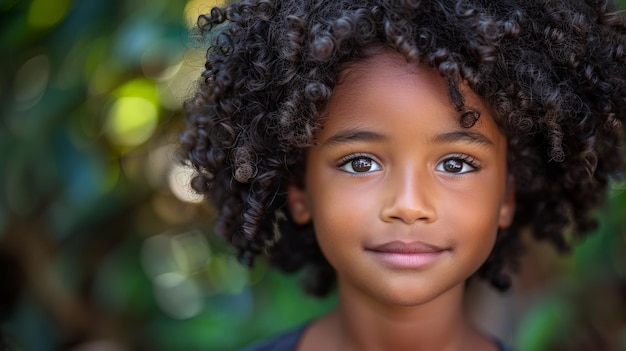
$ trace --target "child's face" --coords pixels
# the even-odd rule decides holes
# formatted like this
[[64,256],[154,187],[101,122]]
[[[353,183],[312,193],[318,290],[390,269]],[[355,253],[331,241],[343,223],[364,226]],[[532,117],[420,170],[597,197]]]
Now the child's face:
[[304,224],[312,220],[320,248],[337,272],[342,293],[352,292],[397,305],[414,305],[427,302],[455,288],[462,287],[464,282],[485,260],[493,247],[498,228],[510,225],[514,206],[514,200],[506,168],[506,138],[498,129],[487,108],[469,89],[465,89],[466,105],[482,112],[479,121],[471,128],[461,127],[459,114],[451,104],[444,81],[435,71],[408,65],[398,54],[386,53],[353,65],[334,91],[326,111],[328,115],[313,147],[308,150],[304,190],[292,186],[287,196],[294,221]]

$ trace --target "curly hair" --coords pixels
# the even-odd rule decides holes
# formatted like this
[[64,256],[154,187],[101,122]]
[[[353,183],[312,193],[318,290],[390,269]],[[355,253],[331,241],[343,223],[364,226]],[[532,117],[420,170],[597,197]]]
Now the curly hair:
[[[466,111],[459,84],[467,84],[489,107],[508,142],[508,170],[515,180],[516,212],[512,226],[499,232],[494,250],[477,273],[502,291],[508,288],[522,250],[520,230],[529,228],[536,238],[548,240],[560,251],[568,251],[571,242],[594,230],[596,224],[591,211],[602,204],[610,180],[623,176],[623,124],[626,113],[626,18],[607,1],[537,0],[459,0],[455,1],[385,0],[341,1],[303,0],[245,0],[200,16],[194,33],[211,42],[202,79],[194,96],[185,103],[186,125],[181,137],[183,159],[198,171],[191,184],[194,190],[205,195],[218,212],[216,231],[227,238],[237,250],[240,261],[250,266],[259,254],[268,254],[270,263],[287,272],[307,270],[306,291],[321,297],[333,289],[335,274],[318,247],[311,225],[301,226],[294,223],[285,209],[288,184],[303,185],[305,151],[322,125],[321,115],[344,67],[375,54],[378,48],[394,49],[409,61],[435,68],[447,81],[451,102],[461,112]],[[477,118],[469,110],[459,122],[469,128]]]

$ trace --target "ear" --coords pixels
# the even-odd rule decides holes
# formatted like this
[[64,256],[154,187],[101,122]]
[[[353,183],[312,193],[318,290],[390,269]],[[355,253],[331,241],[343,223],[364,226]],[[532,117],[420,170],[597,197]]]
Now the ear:
[[310,207],[307,200],[306,193],[304,190],[292,184],[288,186],[287,193],[287,204],[292,218],[294,222],[300,225],[304,225],[309,223],[312,218]]
[[503,204],[502,202],[499,213],[499,228],[503,229],[509,227],[512,223],[515,211],[515,182],[513,177],[509,176],[507,180]]

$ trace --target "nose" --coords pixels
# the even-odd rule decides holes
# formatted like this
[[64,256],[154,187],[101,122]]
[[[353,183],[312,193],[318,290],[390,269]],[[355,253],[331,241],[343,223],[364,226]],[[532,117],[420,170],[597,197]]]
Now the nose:
[[391,222],[400,221],[407,224],[411,224],[420,221],[427,223],[435,221],[437,217],[434,202],[436,198],[436,189],[425,172],[413,171],[406,171],[396,177],[390,177],[388,186],[385,187],[387,192],[382,205],[380,213],[381,219],[386,222]]

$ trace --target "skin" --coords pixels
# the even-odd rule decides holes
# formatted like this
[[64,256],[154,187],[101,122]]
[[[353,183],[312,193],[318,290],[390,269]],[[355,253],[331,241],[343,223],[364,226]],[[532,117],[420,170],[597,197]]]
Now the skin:
[[467,107],[480,111],[480,119],[472,128],[463,128],[460,123],[460,114],[451,104],[444,80],[433,70],[406,62],[398,53],[384,52],[344,69],[342,81],[335,89],[326,109],[324,127],[316,137],[316,144],[308,150],[304,190],[293,186],[288,190],[288,203],[293,219],[301,225],[312,221],[321,250],[338,273],[339,304],[336,310],[311,324],[305,331],[298,350],[497,350],[494,343],[471,327],[465,318],[463,305],[464,283],[485,261],[493,247],[498,229],[510,226],[514,207],[512,184],[506,170],[506,138],[497,127],[487,107],[468,89],[463,89]]

